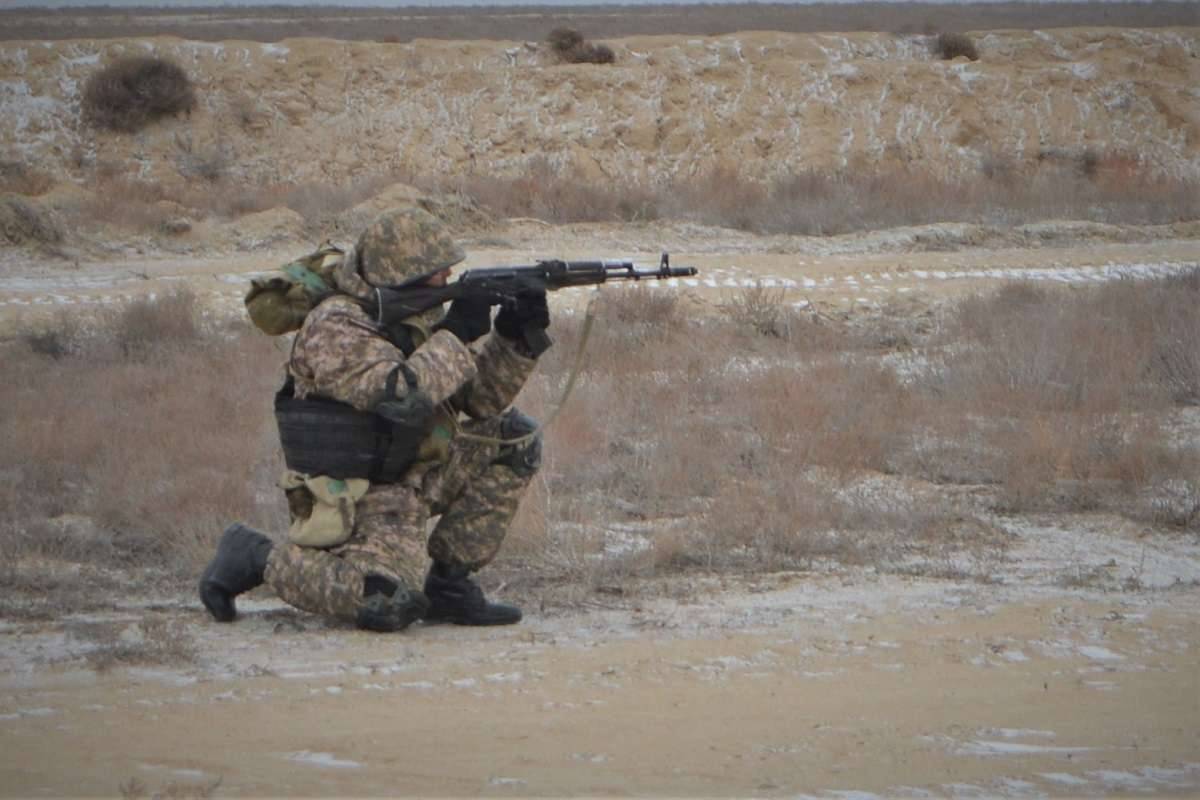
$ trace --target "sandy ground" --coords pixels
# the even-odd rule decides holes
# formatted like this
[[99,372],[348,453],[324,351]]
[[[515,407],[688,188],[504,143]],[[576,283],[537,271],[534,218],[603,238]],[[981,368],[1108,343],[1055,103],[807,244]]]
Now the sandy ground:
[[[1112,518],[1005,521],[1012,543],[1006,556],[990,565],[986,581],[929,580],[852,569],[739,578],[677,578],[659,599],[636,600],[599,594],[589,607],[546,612],[533,607],[519,626],[497,629],[419,627],[397,636],[375,636],[328,624],[263,598],[243,603],[243,617],[231,627],[210,623],[193,600],[144,599],[104,614],[4,626],[0,688],[0,774],[7,795],[112,794],[135,778],[150,791],[199,789],[220,780],[221,795],[629,795],[811,797],[1015,797],[1200,793],[1200,542],[1136,532]],[[195,646],[194,660],[179,667],[92,671],[88,626],[116,624],[122,641],[136,641],[148,619],[166,620]]]
[[[1200,543],[1187,534],[1163,535],[1113,517],[997,518],[1009,543],[975,563],[914,565],[913,575],[970,575],[941,580],[830,566],[810,574],[676,578],[634,595],[598,593],[580,606],[529,607],[521,626],[489,630],[422,626],[398,636],[372,636],[292,611],[265,596],[243,602],[243,618],[230,627],[210,623],[191,594],[130,599],[102,615],[68,616],[52,622],[0,621],[0,794],[28,796],[206,791],[232,795],[635,795],[863,798],[906,797],[1200,795]],[[670,233],[591,226],[554,230],[519,225],[471,248],[470,265],[523,262],[538,256],[634,256],[651,265],[661,242],[673,248],[674,263],[700,266],[699,278],[659,290],[686,290],[713,301],[757,280],[788,288],[792,302],[830,309],[873,307],[909,297],[919,306],[1017,277],[1073,283],[1176,272],[1200,264],[1200,243],[1190,240],[1031,249],[965,249],[936,252],[773,252],[717,238]],[[9,330],[58,308],[84,308],[189,284],[219,314],[235,314],[248,274],[279,264],[282,252],[232,259],[147,259],[74,266],[10,263],[0,317]],[[183,645],[188,656],[166,666],[96,669],[102,649],[144,643],[156,628]],[[553,301],[564,310],[587,296],[562,293]]]

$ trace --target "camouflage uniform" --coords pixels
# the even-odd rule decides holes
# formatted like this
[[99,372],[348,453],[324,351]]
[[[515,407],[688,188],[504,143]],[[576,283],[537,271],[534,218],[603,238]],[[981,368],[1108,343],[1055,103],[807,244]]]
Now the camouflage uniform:
[[[345,543],[324,550],[287,544],[274,547],[266,563],[265,580],[283,600],[303,610],[354,620],[363,603],[364,578],[375,574],[419,590],[431,558],[475,571],[490,562],[498,551],[522,495],[537,469],[540,441],[515,446],[469,440],[457,435],[459,431],[491,438],[510,438],[533,429],[530,421],[510,406],[536,364],[517,344],[494,332],[476,346],[468,346],[446,329],[427,334],[430,317],[440,316],[440,311],[407,320],[416,346],[408,356],[351,296],[334,295],[309,313],[295,340],[288,367],[297,397],[324,396],[366,411],[387,399],[388,378],[400,367],[440,409],[434,432],[422,444],[418,460],[397,483],[374,484],[356,504],[353,533]],[[395,238],[413,240],[413,231],[394,231],[395,219],[381,217],[360,241],[358,252],[349,254],[372,268],[339,270],[338,284],[345,294],[370,297],[371,285],[418,280],[462,259],[461,250],[420,252],[410,264],[395,258],[384,262],[370,247]],[[412,384],[393,380],[395,397],[402,397]],[[428,523],[433,516],[441,516],[427,540]],[[400,222],[420,224],[424,217],[411,215]],[[404,248],[384,246],[386,256]]]

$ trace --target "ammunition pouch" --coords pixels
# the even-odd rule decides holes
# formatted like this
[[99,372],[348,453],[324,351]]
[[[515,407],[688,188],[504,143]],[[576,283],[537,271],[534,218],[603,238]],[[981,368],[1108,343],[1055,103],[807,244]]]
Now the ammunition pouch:
[[526,441],[516,445],[503,445],[493,463],[507,466],[520,477],[528,478],[533,476],[541,466],[542,446],[542,435],[535,420],[513,407],[504,414],[501,420],[499,439],[514,439],[536,433]]
[[398,481],[417,458],[421,443],[431,432],[435,418],[433,402],[420,390],[412,390],[402,399],[380,404],[379,413],[360,411],[347,404],[326,398],[316,397],[301,399],[294,397],[294,380],[289,376],[275,397],[274,408],[280,439],[287,468],[299,473],[343,479],[364,478],[373,483],[392,483]]

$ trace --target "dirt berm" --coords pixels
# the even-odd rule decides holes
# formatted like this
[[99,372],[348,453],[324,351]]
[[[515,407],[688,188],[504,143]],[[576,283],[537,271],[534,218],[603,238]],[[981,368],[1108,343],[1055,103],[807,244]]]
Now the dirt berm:
[[[80,178],[98,165],[161,182],[182,181],[197,163],[255,182],[332,181],[398,169],[420,174],[514,174],[538,156],[594,182],[614,177],[662,179],[728,166],[747,177],[769,177],[795,171],[914,164],[947,175],[973,173],[999,157],[1013,162],[1119,156],[1181,178],[1200,175],[1200,28],[1140,30],[1095,28],[975,33],[981,60],[939,60],[929,54],[928,37],[916,35],[740,33],[714,37],[634,37],[612,41],[616,65],[563,65],[538,42],[450,42],[423,40],[401,45],[297,38],[274,44],[243,42],[206,43],[174,39],[7,42],[0,46],[0,150],[58,176]],[[150,52],[183,64],[196,85],[199,107],[189,116],[165,120],[135,135],[98,132],[80,123],[79,97],[89,75],[114,58]]]

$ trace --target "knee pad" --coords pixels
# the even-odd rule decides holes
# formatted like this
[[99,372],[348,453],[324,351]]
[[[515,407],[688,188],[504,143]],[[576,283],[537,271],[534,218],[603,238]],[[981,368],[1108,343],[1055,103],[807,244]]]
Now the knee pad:
[[[520,477],[531,477],[541,465],[542,435],[539,430],[536,435],[520,445],[505,445],[500,448],[499,456],[492,463],[505,465]],[[538,422],[516,409],[511,409],[501,417],[500,439],[512,439],[528,435],[538,430]]]
[[394,632],[402,630],[427,614],[430,604],[423,592],[411,591],[403,585],[383,576],[369,575],[364,580],[363,600],[355,621],[360,629],[378,632]]

